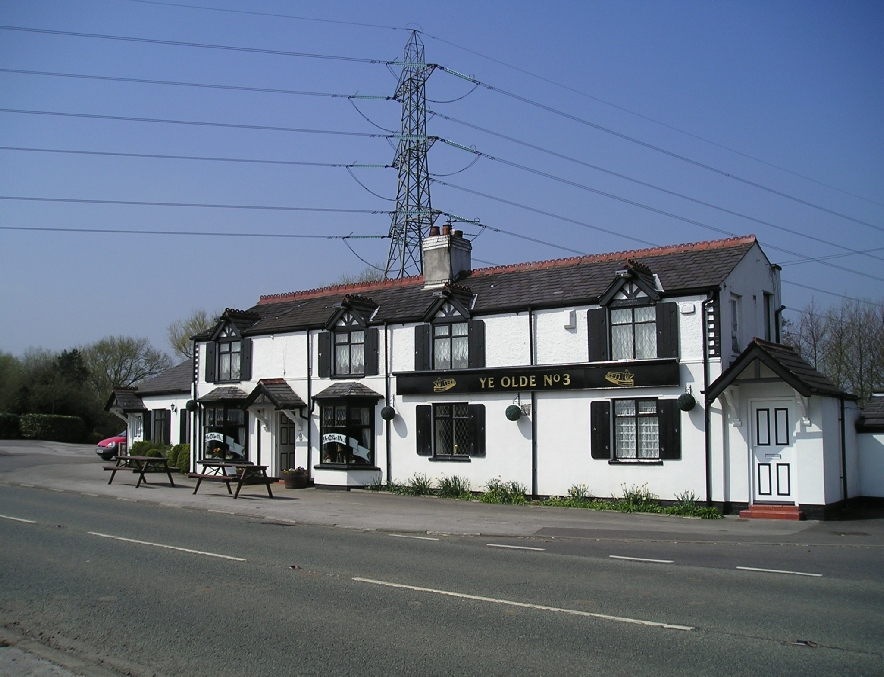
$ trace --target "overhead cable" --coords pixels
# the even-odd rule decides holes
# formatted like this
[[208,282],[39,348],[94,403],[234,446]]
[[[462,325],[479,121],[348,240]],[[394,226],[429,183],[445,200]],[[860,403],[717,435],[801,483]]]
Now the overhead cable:
[[[723,234],[732,234],[725,230],[626,198],[582,184],[578,182],[511,161],[500,158],[440,137],[437,139],[446,144],[490,160],[589,192],[692,224]],[[856,255],[868,256],[875,259],[884,260],[884,258],[872,255],[864,251],[856,250],[837,243],[813,236],[749,216],[677,193],[642,182],[635,181],[645,186],[657,189],[665,193],[683,198],[696,203],[722,211],[729,214],[747,219],[793,235],[845,250]],[[792,254],[797,256],[801,254]]]
[[523,102],[541,109],[649,149],[755,188],[838,217],[884,232],[884,227],[879,226],[824,207],[744,178],[660,147],[554,108],[520,95],[493,86],[435,63],[435,67],[454,76],[477,84],[487,89]]
[[218,84],[122,77],[102,76],[97,75],[4,68],[0,68],[0,72],[15,74],[32,75],[65,78],[143,84],[213,89],[223,90],[293,95],[349,99],[374,100],[393,100],[393,96],[377,95],[366,95],[331,93],[270,88],[252,87]]
[[37,227],[0,226],[0,230],[38,232],[57,232],[115,234],[158,235],[185,236],[229,237],[244,238],[280,238],[303,239],[336,240],[363,239],[389,239],[390,235],[328,235],[277,233],[206,231],[181,231],[159,230],[83,228]]
[[116,35],[77,32],[8,25],[0,25],[0,30],[52,35],[148,44],[185,47],[280,56],[310,58],[325,60],[375,64],[395,64],[396,60],[390,60],[299,52],[227,45],[213,44]]
[[40,148],[32,147],[0,146],[0,150],[22,152],[42,152],[47,153],[136,158],[149,159],[163,159],[218,162],[264,164],[289,166],[310,166],[336,168],[378,168],[383,169],[392,168],[392,165],[353,163],[332,163],[243,158],[177,155],[146,153],[131,153],[119,152]]

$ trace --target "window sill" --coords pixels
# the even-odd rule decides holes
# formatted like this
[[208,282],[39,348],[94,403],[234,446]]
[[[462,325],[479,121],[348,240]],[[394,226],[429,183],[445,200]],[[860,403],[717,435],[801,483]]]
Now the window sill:
[[664,465],[664,461],[657,459],[649,459],[645,460],[637,459],[615,459],[607,461],[609,465],[645,465],[660,466]]
[[462,456],[460,455],[456,456],[450,455],[452,456],[434,456],[427,458],[431,462],[452,462],[467,463],[471,462],[471,456]]
[[351,374],[332,374],[328,377],[331,379],[338,379],[342,380],[349,379],[361,379],[365,377],[365,373],[355,373]]
[[356,464],[328,463],[323,463],[314,465],[314,470],[325,470],[344,471],[357,470],[378,471],[382,470],[380,468],[372,465]]

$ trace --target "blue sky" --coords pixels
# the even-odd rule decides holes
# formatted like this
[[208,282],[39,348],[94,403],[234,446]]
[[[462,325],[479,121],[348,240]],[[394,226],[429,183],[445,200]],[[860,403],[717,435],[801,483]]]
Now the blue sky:
[[[755,233],[772,262],[783,264],[783,300],[790,309],[841,302],[835,294],[884,302],[884,4],[877,2],[339,2],[82,0],[30,2],[0,1],[0,108],[32,113],[0,112],[0,313],[0,351],[22,354],[29,346],[62,350],[117,334],[145,337],[166,350],[166,327],[197,308],[251,307],[261,295],[323,286],[387,259],[387,240],[342,240],[270,238],[261,235],[387,235],[391,217],[383,214],[89,204],[8,198],[56,198],[387,211],[397,190],[395,169],[354,169],[358,183],[341,167],[141,158],[49,152],[63,150],[340,164],[390,165],[395,152],[386,138],[71,117],[44,113],[83,114],[278,127],[370,134],[399,129],[400,106],[393,101],[340,98],[13,73],[9,70],[182,82],[333,94],[392,95],[398,71],[379,64],[9,30],[14,27],[382,60],[399,60],[411,29],[420,29],[428,60],[572,117],[545,110],[437,70],[428,79],[429,134],[580,185],[576,187],[484,157],[467,169],[473,155],[439,142],[429,154],[433,207],[513,234],[467,225],[476,265],[501,264],[686,242]],[[225,232],[247,237],[64,232],[20,228]]]

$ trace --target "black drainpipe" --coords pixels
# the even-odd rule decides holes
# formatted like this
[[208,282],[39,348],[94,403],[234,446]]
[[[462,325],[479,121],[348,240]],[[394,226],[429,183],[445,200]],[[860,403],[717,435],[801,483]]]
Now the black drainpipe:
[[[538,468],[537,425],[537,405],[536,390],[531,390],[531,426],[532,466],[531,470],[532,482],[531,490],[533,499],[536,499],[538,495],[538,482],[537,478]],[[529,319],[529,359],[531,367],[535,365],[534,325],[533,318],[533,310],[530,306],[528,309]]]
[[[712,442],[711,435],[711,416],[710,412],[711,404],[708,397],[704,397],[705,404],[704,411],[705,464],[705,482],[706,502],[707,506],[712,504],[711,451]],[[702,320],[703,342],[703,356],[704,396],[709,388],[709,332],[708,311],[709,307],[715,300],[715,293],[709,293],[706,300],[702,302],[703,314]]]
[[[384,362],[385,384],[385,404],[390,407],[391,387],[391,383],[389,365],[391,347],[389,343],[388,324],[385,320],[384,325]],[[386,462],[386,481],[389,486],[391,482],[392,470],[391,441],[391,425],[392,421],[385,420],[385,440]]]
[[781,343],[781,321],[780,317],[782,313],[787,307],[784,305],[780,305],[777,309],[774,314],[775,326],[775,337],[776,343]]
[[306,460],[307,464],[308,480],[313,477],[312,469],[312,414],[313,408],[311,372],[312,374],[311,337],[309,327],[306,332],[307,387],[307,405],[306,409],[307,443],[307,455]]
[[840,399],[841,431],[841,452],[842,474],[843,500],[845,508],[848,500],[848,487],[847,474],[846,451],[845,401],[843,395]]

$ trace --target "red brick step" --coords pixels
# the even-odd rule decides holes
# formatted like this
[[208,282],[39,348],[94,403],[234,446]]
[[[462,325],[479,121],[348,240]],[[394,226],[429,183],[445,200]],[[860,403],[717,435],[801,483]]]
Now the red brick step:
[[798,521],[805,519],[804,513],[796,506],[773,505],[755,504],[744,510],[739,513],[740,518],[749,519],[774,519]]

